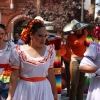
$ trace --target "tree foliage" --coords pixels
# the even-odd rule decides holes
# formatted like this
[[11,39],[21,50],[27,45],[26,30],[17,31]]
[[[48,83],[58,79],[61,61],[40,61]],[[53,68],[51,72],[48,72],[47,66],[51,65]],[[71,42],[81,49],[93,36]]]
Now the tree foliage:
[[[75,19],[79,21],[81,20],[81,4],[80,0],[76,1],[78,0],[58,0],[60,1],[56,0],[50,0],[49,2],[42,5],[40,7],[39,12],[37,9],[37,3],[36,1],[28,2],[27,3],[25,7],[22,9],[25,11],[25,15],[30,17],[33,18],[34,18],[39,15],[45,20],[48,21],[52,21],[54,22],[54,26],[55,30],[57,30],[62,31],[63,27],[72,20]],[[94,17],[90,16],[89,17],[89,12],[86,10],[84,10],[84,22],[92,23],[93,26],[95,24],[94,19],[91,19]]]

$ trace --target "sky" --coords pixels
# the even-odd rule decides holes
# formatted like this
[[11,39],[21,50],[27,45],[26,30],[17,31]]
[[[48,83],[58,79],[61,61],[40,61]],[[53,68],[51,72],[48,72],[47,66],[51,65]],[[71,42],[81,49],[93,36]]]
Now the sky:
[[[96,4],[95,9],[95,18],[97,17],[97,13],[99,9],[100,11],[100,6],[97,6]],[[100,0],[96,0],[96,3],[99,3],[100,1]]]

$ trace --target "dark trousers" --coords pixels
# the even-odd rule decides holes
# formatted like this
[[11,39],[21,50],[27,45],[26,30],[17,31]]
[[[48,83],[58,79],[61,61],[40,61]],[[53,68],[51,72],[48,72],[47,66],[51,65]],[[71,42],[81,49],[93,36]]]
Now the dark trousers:
[[69,100],[75,100],[75,96],[76,98],[76,100],[83,100],[84,86],[86,81],[86,77],[85,76],[84,77],[85,73],[79,71],[79,67],[80,61],[71,61],[70,65],[71,77],[71,83],[70,96]]
[[66,78],[66,84],[67,90],[67,94],[69,94],[70,90],[70,63],[65,61],[64,62],[65,66]]

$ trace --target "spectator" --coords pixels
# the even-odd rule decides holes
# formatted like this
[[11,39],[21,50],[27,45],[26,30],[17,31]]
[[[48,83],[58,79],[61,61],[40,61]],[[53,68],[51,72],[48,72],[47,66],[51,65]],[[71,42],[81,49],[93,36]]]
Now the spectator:
[[64,60],[65,68],[66,77],[66,81],[67,95],[65,96],[69,97],[70,89],[70,67],[71,53],[71,49],[69,44],[67,40],[65,45],[64,43],[63,45],[66,50],[66,54],[63,56],[62,57],[63,62]]
[[14,36],[14,43],[17,44],[19,39],[20,39],[20,37],[19,33],[15,33]]

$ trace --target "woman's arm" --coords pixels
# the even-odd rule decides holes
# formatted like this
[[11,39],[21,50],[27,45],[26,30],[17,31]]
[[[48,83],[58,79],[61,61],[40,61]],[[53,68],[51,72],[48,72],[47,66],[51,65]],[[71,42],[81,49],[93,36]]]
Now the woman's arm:
[[8,98],[5,100],[12,100],[12,98],[13,98],[16,87],[18,78],[19,70],[16,70],[16,69],[12,71],[12,73],[9,86]]
[[53,94],[54,96],[54,100],[59,100],[57,99],[57,95],[56,82],[54,72],[53,68],[49,68],[48,70],[48,74],[47,78],[49,81],[51,85]]
[[79,38],[76,38],[78,37],[74,34],[72,34],[67,37],[67,41],[68,41],[70,45],[75,46],[79,46],[84,43],[85,39],[86,41],[87,34],[88,34],[86,30],[84,30],[84,34]]
[[80,65],[79,70],[86,73],[93,73],[97,71],[99,69],[96,67],[91,66],[87,65],[84,65],[86,66],[81,66]]

